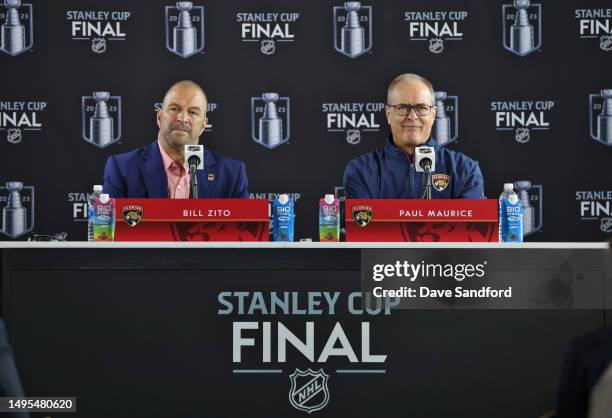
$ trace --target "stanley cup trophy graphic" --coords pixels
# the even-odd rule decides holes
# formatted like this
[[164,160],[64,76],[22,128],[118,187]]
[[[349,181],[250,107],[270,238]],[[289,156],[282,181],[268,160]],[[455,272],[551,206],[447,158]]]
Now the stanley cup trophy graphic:
[[344,2],[344,8],[346,9],[347,13],[345,25],[341,28],[341,50],[343,52],[351,57],[355,57],[363,53],[365,49],[365,30],[359,23],[359,15],[358,13],[361,8],[361,2]]
[[433,130],[434,134],[433,135],[438,145],[443,145],[451,141],[451,126],[450,119],[446,113],[444,101],[447,97],[447,93],[442,91],[436,91],[434,94],[436,106],[436,112]]
[[535,208],[530,204],[530,200],[528,191],[531,189],[532,185],[530,181],[516,181],[515,186],[518,191],[519,196],[523,210],[523,235],[526,236],[530,234],[535,231]]
[[6,22],[1,27],[1,43],[2,49],[12,55],[18,54],[26,49],[26,39],[25,28],[21,23],[19,17],[18,9],[21,5],[21,0],[4,0],[4,5],[8,10],[6,16]]
[[263,115],[259,120],[259,134],[258,139],[262,144],[268,148],[273,148],[283,142],[283,132],[282,121],[278,115],[276,104],[279,98],[278,93],[263,93],[262,98],[265,103]]
[[193,26],[190,12],[193,7],[193,2],[182,1],[175,4],[180,13],[177,24],[173,29],[173,51],[182,56],[188,56],[194,54],[197,48],[197,29]]
[[515,20],[510,29],[510,49],[520,55],[525,55],[534,49],[535,42],[534,35],[534,27],[529,24],[528,12],[527,11],[530,5],[530,0],[514,0],[514,6],[516,10]]
[[94,114],[90,119],[90,136],[89,141],[101,148],[102,148],[114,142],[114,122],[112,117],[110,116],[107,102],[110,98],[110,92],[93,92],[93,97],[96,102]]
[[7,205],[2,210],[2,218],[3,232],[10,237],[15,238],[27,232],[27,213],[26,209],[22,204],[22,199],[20,193],[23,188],[23,183],[19,182],[6,182],[6,187],[9,192]]
[[601,112],[597,116],[597,136],[600,141],[608,145],[612,145],[612,89],[606,89],[601,91],[601,97],[604,99]]

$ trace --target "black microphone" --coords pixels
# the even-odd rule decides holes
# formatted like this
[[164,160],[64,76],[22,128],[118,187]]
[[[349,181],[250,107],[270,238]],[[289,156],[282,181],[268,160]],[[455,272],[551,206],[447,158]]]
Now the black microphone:
[[201,145],[185,145],[185,168],[190,174],[194,174],[196,170],[203,170],[204,168],[203,160],[204,154],[204,147]]
[[414,159],[417,172],[426,172],[426,181],[423,192],[422,198],[427,199],[431,199],[431,191],[432,187],[431,180],[431,174],[435,169],[435,148],[423,145],[415,148],[415,152]]
[[435,151],[433,147],[425,146],[422,146],[415,148],[415,163],[417,172],[422,172],[429,173],[435,170]]
[[188,160],[188,164],[189,170],[188,170],[190,174],[194,174],[197,168],[201,161],[201,160],[198,156],[194,155],[192,155]]
[[196,170],[204,170],[204,147],[201,145],[185,145],[184,151],[185,155],[185,168],[190,174],[190,189],[189,198],[198,198],[198,186]]

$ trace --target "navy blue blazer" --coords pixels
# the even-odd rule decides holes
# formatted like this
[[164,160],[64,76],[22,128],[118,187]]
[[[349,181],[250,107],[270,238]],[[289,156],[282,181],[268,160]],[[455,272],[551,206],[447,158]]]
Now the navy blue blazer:
[[[114,198],[168,198],[168,191],[167,180],[157,140],[151,144],[126,153],[110,156],[107,161],[104,172],[104,180],[103,191]],[[205,149],[204,158],[204,170],[197,170],[198,188],[199,198],[248,198],[249,194],[247,190],[248,183],[245,164],[237,160],[229,158]]]

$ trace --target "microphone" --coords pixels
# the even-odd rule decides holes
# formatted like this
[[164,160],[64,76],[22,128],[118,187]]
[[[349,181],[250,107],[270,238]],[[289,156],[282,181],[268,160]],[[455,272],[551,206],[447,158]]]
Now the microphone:
[[435,169],[435,151],[433,147],[423,145],[415,148],[415,152],[414,159],[417,172],[426,172],[426,184],[425,182],[422,198],[425,199],[431,199],[432,187],[431,178],[431,174]]
[[435,151],[433,147],[423,145],[415,148],[415,158],[414,156],[416,171],[421,172],[430,173],[435,170]]
[[203,145],[185,145],[184,152],[185,156],[184,161],[184,165],[190,176],[190,185],[189,198],[194,199],[198,199],[198,186],[197,175],[195,175],[196,170],[204,170],[204,149]]
[[184,148],[185,157],[184,159],[185,163],[184,164],[185,168],[190,174],[194,174],[196,170],[204,170],[204,149],[203,145],[185,145]]

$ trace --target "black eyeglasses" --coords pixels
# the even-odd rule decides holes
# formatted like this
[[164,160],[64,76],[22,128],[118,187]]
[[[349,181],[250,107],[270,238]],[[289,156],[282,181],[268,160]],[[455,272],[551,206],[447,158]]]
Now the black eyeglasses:
[[428,116],[432,113],[432,109],[436,108],[436,105],[419,104],[413,105],[407,104],[403,104],[393,105],[387,104],[387,106],[393,108],[396,116],[408,116],[413,108],[418,116]]
[[60,232],[60,233],[53,235],[48,235],[32,234],[28,237],[28,241],[50,241],[54,242],[61,241],[66,241],[67,236],[68,234],[64,232]]

